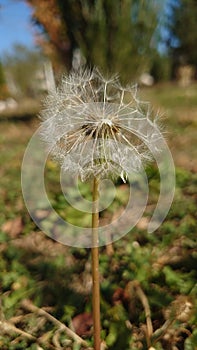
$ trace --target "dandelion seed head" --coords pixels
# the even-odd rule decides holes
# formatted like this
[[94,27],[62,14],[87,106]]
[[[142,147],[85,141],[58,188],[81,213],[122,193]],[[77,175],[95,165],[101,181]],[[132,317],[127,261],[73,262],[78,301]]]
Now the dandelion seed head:
[[115,177],[120,176],[124,181],[129,173],[135,171],[139,171],[143,164],[151,160],[151,154],[159,150],[159,142],[162,136],[155,120],[150,118],[150,110],[147,104],[143,104],[138,100],[135,86],[122,87],[116,76],[106,79],[96,68],[92,70],[88,69],[77,72],[73,72],[67,76],[63,76],[61,83],[57,90],[50,93],[45,100],[40,116],[42,120],[41,136],[48,146],[52,154],[60,163],[63,170],[74,175],[79,175],[83,181],[93,176],[98,176],[102,178],[110,176]]

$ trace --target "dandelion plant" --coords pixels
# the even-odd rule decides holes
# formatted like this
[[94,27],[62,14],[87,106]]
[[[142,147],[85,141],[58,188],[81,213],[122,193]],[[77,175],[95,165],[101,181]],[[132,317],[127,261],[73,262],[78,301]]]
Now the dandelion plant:
[[93,185],[92,204],[92,239],[91,243],[92,255],[93,307],[94,349],[99,350],[101,345],[100,334],[99,252],[100,239],[99,234],[99,184],[102,179],[111,178],[116,180],[119,176],[125,183],[130,172],[139,172],[143,164],[151,160],[152,154],[158,151],[158,146],[161,136],[156,119],[151,119],[147,105],[140,103],[137,97],[135,86],[122,87],[117,76],[106,78],[96,68],[82,70],[63,77],[61,83],[57,89],[49,93],[45,101],[43,109],[40,115],[42,122],[41,130],[42,138],[47,144],[53,155],[59,162],[64,173],[71,176],[77,176],[83,181],[91,181]]

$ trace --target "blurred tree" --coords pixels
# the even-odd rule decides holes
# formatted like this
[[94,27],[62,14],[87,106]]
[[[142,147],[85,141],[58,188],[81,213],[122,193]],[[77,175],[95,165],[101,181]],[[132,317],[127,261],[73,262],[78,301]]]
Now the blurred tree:
[[9,90],[11,94],[17,97],[22,97],[26,96],[33,97],[39,93],[42,88],[42,79],[43,57],[39,51],[33,51],[22,45],[16,44],[13,49],[13,54],[5,54],[3,58],[3,62],[6,80],[7,85]]
[[170,36],[168,44],[170,48],[175,65],[180,64],[191,64],[197,68],[197,21],[197,4],[196,0],[179,0],[171,4],[172,15],[170,27]]
[[41,46],[48,57],[50,57],[54,64],[58,67],[63,63],[67,68],[70,68],[72,63],[72,51],[70,42],[70,38],[68,37],[67,30],[62,19],[59,9],[57,5],[57,0],[47,0],[49,1],[41,0],[24,0],[33,8],[33,12],[32,19],[34,24],[36,24],[39,30],[36,34],[36,40],[39,46]]
[[0,100],[3,99],[5,99],[8,95],[8,93],[6,83],[4,71],[4,68],[0,60]]
[[152,0],[148,1],[140,0],[80,0],[69,0],[65,1],[59,0],[25,0],[34,8],[33,17],[35,23],[42,27],[47,36],[45,36],[45,46],[47,39],[61,58],[68,70],[71,69],[73,56],[75,49],[80,49],[86,60],[89,65],[96,65],[100,67],[105,71],[115,72],[119,72],[125,81],[137,76],[143,71],[149,68],[152,49],[153,49],[153,37],[157,24],[158,13],[160,8],[161,1]]
[[4,75],[3,66],[0,60],[0,87],[5,84],[5,79]]
[[155,82],[168,81],[171,79],[172,67],[172,63],[170,57],[166,54],[159,54],[157,50],[155,50],[155,53],[152,58],[152,62],[151,66],[150,73],[153,77]]

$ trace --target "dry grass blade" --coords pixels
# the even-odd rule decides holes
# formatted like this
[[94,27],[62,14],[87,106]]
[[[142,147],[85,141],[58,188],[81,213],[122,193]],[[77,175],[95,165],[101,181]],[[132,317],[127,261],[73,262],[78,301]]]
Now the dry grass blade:
[[47,321],[48,320],[57,326],[61,331],[64,330],[68,337],[72,338],[75,342],[86,347],[88,347],[88,345],[86,341],[85,341],[69,328],[62,323],[53,316],[46,311],[32,304],[30,300],[25,299],[22,303],[22,307],[31,312],[38,314],[38,315],[46,317]]

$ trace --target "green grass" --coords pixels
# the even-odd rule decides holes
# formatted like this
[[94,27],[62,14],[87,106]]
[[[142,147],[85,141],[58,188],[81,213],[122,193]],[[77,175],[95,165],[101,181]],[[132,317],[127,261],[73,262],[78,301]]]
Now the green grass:
[[194,84],[188,87],[184,87],[178,86],[175,82],[174,84],[170,83],[165,83],[167,84],[156,85],[152,88],[142,89],[142,95],[145,99],[145,100],[153,102],[154,105],[168,109],[174,110],[177,109],[182,109],[186,110],[188,109],[197,108],[197,95],[196,91],[197,87],[197,84]]
[[[173,346],[181,350],[192,350],[197,347],[196,316],[197,277],[196,196],[197,177],[193,157],[195,150],[194,140],[196,131],[197,93],[194,86],[185,90],[173,85],[166,85],[142,90],[143,96],[151,101],[156,110],[167,111],[169,117],[163,121],[168,130],[169,142],[176,165],[176,192],[172,206],[165,221],[155,233],[147,235],[146,226],[159,190],[159,177],[156,167],[152,166],[147,169],[150,190],[148,207],[143,221],[124,237],[113,244],[113,254],[109,256],[107,247],[100,248],[101,296],[102,336],[105,340],[109,350],[147,349],[144,331],[146,323],[145,310],[136,291],[136,283],[140,283],[140,287],[147,299],[150,307],[154,331],[158,330],[168,319],[172,322],[159,339],[156,334],[152,345],[158,350],[174,350]],[[28,141],[38,124],[36,119],[24,121],[11,118],[0,122],[0,213],[0,240],[1,244],[0,265],[1,319],[5,318],[9,324],[29,333],[41,340],[40,346],[44,349],[56,349],[53,339],[58,339],[62,349],[79,349],[80,347],[69,340],[64,332],[56,333],[57,327],[42,317],[25,309],[22,303],[26,298],[39,307],[49,307],[48,311],[70,327],[72,321],[76,325],[76,317],[81,317],[80,323],[84,323],[84,313],[91,312],[90,267],[91,258],[89,249],[78,249],[64,246],[50,239],[41,232],[31,220],[23,202],[20,181],[20,169],[23,156]],[[50,160],[47,164],[47,188],[55,209],[64,217],[70,216],[71,221],[81,223],[83,216],[76,216],[65,201],[59,186],[59,170]],[[0,349],[5,350],[25,349],[38,350],[37,340],[28,340],[25,336],[9,331],[1,331],[0,340]],[[117,184],[119,196],[110,209],[102,214],[102,219],[109,218],[127,202],[127,188]],[[82,193],[88,197],[88,187],[82,185]],[[88,344],[92,345],[91,331],[86,337]],[[186,313],[188,304],[191,308]]]

